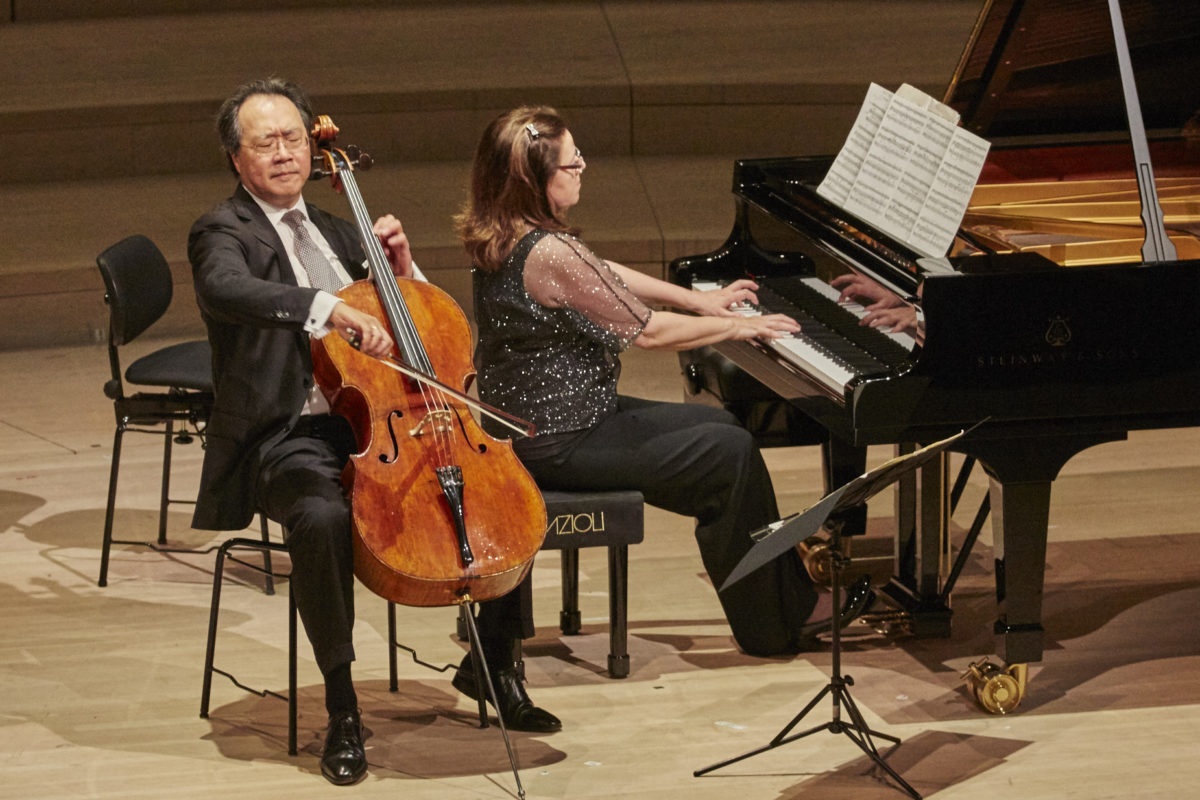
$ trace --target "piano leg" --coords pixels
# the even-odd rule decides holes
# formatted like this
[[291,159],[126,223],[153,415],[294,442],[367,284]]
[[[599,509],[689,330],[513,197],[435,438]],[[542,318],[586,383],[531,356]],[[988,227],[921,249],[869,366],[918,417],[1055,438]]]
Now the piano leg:
[[1004,483],[993,479],[989,490],[993,519],[996,596],[999,615],[994,625],[997,655],[1007,663],[1024,663],[1040,661],[1043,653],[1042,605],[1050,492],[1050,481]]
[[[837,435],[830,433],[822,443],[822,455],[825,487],[825,495],[858,477],[866,471],[867,451],[865,447],[851,445]],[[830,522],[841,522],[840,536],[859,536],[866,532],[867,507],[865,503],[839,513],[836,519],[831,518]]]
[[1038,437],[1014,437],[1001,441],[972,441],[967,449],[978,458],[992,480],[989,493],[993,517],[996,591],[998,614],[994,627],[997,654],[1011,665],[1041,661],[1043,650],[1042,604],[1051,484],[1067,460],[1082,450],[1100,443],[1125,439],[1126,433],[1121,431]]
[[[917,638],[949,637],[951,633],[951,610],[941,595],[941,583],[948,545],[948,487],[946,479],[949,457],[942,456],[913,473],[902,476],[898,482],[895,495],[895,517],[896,523],[893,576],[883,592],[891,602],[904,612],[903,628]],[[916,445],[907,444],[897,446],[898,455],[916,450]]]

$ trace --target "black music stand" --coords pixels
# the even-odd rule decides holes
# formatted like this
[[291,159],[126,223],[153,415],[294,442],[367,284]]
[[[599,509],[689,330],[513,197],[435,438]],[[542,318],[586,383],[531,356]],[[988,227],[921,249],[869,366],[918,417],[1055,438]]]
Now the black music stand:
[[[840,553],[841,524],[835,524],[830,530],[832,609],[831,654],[831,681],[766,745],[693,772],[696,777],[821,731],[844,734],[915,800],[922,800],[921,795],[886,762],[876,747],[872,737],[882,738],[898,746],[899,738],[870,729],[848,691],[854,679],[841,673],[840,632],[842,574],[847,558]],[[722,590],[784,553],[819,530],[833,514],[863,503],[906,473],[918,468],[940,454],[954,441],[964,435],[965,431],[892,460],[840,487],[805,512],[782,519],[752,534],[756,542],[719,589]],[[832,716],[830,721],[796,734],[789,735],[795,727],[828,694],[832,701]],[[840,712],[844,706],[849,719],[843,720]]]

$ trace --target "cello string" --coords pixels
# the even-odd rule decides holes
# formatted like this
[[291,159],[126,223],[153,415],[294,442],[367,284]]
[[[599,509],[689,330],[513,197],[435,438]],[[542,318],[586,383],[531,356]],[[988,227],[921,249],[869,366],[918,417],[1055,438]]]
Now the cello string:
[[[342,162],[340,176],[368,256],[376,286],[384,300],[385,311],[406,355],[414,362],[413,366],[433,375],[433,367],[397,283],[393,277],[381,243],[373,233],[370,217],[344,153],[336,151]],[[454,435],[453,426],[445,423],[445,415],[452,412],[443,392],[434,389],[423,382],[418,382],[422,400],[426,409],[426,419],[433,413],[432,437],[440,464],[450,464],[451,444]]]
[[[414,367],[432,373],[432,366],[403,300],[393,281],[381,280],[381,273],[388,264],[382,245],[373,234],[369,216],[351,169],[343,167],[340,175],[353,211],[370,263],[377,288],[385,297],[385,311],[393,328],[400,328],[393,331],[401,343],[406,358]],[[392,309],[400,312],[393,319]]]
[[[395,281],[386,279],[390,274],[385,254],[376,236],[370,235],[369,214],[354,182],[347,190],[355,217],[365,243],[364,247],[369,247],[375,284],[382,297],[384,307],[395,334],[408,362],[424,366],[425,371],[432,373],[432,366],[407,307]],[[427,416],[432,411],[444,411],[446,405],[441,392],[435,392],[424,382],[417,381]],[[449,445],[444,436],[438,435],[440,427],[435,420],[432,440],[435,445],[438,463],[449,464]],[[347,183],[347,175],[343,175],[343,184]]]

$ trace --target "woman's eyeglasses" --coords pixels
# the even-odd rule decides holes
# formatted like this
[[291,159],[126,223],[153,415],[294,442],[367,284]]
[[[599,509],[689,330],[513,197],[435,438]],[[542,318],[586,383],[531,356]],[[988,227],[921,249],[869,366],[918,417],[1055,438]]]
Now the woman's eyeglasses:
[[587,165],[579,149],[575,149],[575,161],[568,165],[561,165],[556,168],[576,175],[580,175]]

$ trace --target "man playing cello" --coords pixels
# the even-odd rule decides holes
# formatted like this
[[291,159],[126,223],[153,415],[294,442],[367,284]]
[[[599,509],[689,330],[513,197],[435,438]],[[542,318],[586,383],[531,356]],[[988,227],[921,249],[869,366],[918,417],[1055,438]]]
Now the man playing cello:
[[[354,583],[350,504],[341,486],[342,468],[358,447],[350,423],[330,411],[313,378],[310,337],[343,335],[366,354],[381,357],[392,351],[393,339],[377,319],[340,301],[333,292],[349,281],[365,278],[364,252],[353,225],[305,203],[301,192],[311,172],[311,105],[298,85],[272,78],[241,85],[222,105],[217,122],[221,145],[239,182],[234,194],[198,219],[190,231],[188,245],[197,299],[212,347],[215,396],[193,525],[204,530],[241,530],[259,510],[285,527],[292,564],[291,590],[324,680],[329,724],[321,762],[323,776],[338,785],[354,783],[367,773],[362,726],[351,674]],[[480,635],[490,670],[495,677],[504,722],[513,729],[549,732],[560,728],[557,718],[531,704],[510,661],[517,642],[489,640],[486,628]],[[389,214],[376,220],[373,229],[396,276],[421,278],[400,221]],[[453,683],[473,687],[469,655]]]

